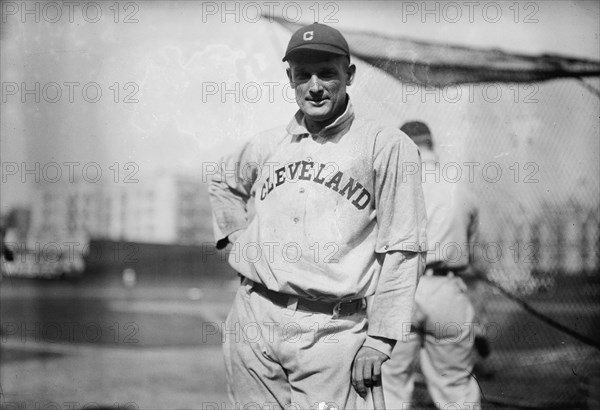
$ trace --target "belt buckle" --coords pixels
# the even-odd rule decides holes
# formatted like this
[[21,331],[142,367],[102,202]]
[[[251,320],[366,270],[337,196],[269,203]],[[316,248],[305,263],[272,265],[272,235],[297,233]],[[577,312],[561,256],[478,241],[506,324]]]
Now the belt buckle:
[[340,315],[341,307],[341,303],[342,305],[343,301],[340,301],[336,303],[333,308],[333,318],[339,317]]
[[363,297],[359,302],[359,300],[343,301],[343,300],[338,302],[334,305],[333,312],[333,318],[337,317],[350,315],[351,314],[356,313],[360,310],[357,307],[352,313],[344,312],[342,308],[343,303],[344,304],[353,305],[354,307],[354,304],[360,302],[360,307],[361,309],[366,308],[366,301]]

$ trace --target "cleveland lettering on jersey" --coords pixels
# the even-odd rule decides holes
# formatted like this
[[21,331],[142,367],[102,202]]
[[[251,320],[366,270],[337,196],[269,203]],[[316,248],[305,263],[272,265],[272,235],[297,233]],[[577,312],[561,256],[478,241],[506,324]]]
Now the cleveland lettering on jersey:
[[337,171],[330,177],[326,175],[327,164],[322,163],[315,166],[315,162],[302,160],[290,163],[285,166],[275,169],[274,173],[266,179],[261,188],[260,195],[260,200],[264,200],[275,188],[280,186],[287,181],[295,182],[301,180],[311,181],[317,184],[320,184],[329,189],[336,192],[351,202],[357,209],[361,210],[367,207],[371,200],[371,193],[359,182],[352,177],[346,177],[342,171]]

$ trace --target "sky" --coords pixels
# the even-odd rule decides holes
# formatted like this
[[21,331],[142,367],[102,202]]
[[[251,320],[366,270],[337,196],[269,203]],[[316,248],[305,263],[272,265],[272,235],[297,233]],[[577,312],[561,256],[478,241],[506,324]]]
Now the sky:
[[[1,199],[2,213],[15,204],[28,204],[36,180],[65,181],[72,175],[95,181],[99,169],[101,182],[122,181],[133,173],[139,180],[151,182],[152,175],[160,171],[194,173],[204,180],[203,167],[259,131],[286,123],[296,109],[281,60],[290,33],[257,13],[272,10],[274,15],[308,24],[316,19],[339,28],[368,31],[446,44],[488,48],[533,55],[548,53],[600,61],[599,2],[359,2],[307,2],[300,6],[293,2],[226,2],[138,2],[111,3],[92,3],[70,9],[59,1],[58,9],[31,1],[24,15],[21,2],[3,2],[1,41],[2,104],[0,110],[2,176]],[[407,91],[373,68],[359,63],[359,78],[352,90],[358,111],[394,126],[405,117],[422,115],[432,122],[449,159],[472,155],[485,159],[505,156],[507,167],[514,156],[524,163],[534,158],[547,167],[548,185],[559,187],[567,196],[570,177],[590,179],[585,173],[597,170],[598,99],[578,85],[571,84],[568,93],[555,84],[547,84],[538,89],[504,89],[504,96],[520,91],[517,105],[505,98],[492,107],[480,101],[448,105],[438,104],[434,96],[421,97],[428,101],[402,101]],[[561,100],[567,95],[584,106],[561,124],[550,126],[548,119],[569,117]],[[526,105],[524,99],[533,91],[551,106]],[[564,157],[563,132],[576,141],[569,145],[569,159]],[[552,172],[567,167],[560,184]],[[510,130],[517,142],[510,142],[500,130]],[[480,149],[468,148],[483,138],[488,138]],[[488,135],[474,135],[484,133],[486,121],[493,126]],[[574,157],[576,172],[568,167]],[[493,113],[501,107],[505,115]],[[584,116],[574,123],[573,115]]]
[[528,54],[552,53],[597,60],[600,58],[599,21],[600,3],[596,1],[520,1],[492,1],[422,2],[401,1],[397,2],[377,2],[368,2],[372,7],[364,7],[364,2],[349,2],[339,9],[339,26],[402,36],[444,44],[486,48],[499,48],[506,51]]

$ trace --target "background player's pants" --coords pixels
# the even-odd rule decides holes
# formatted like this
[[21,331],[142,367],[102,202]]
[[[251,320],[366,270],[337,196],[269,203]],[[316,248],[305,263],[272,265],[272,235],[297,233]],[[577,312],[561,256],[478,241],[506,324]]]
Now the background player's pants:
[[354,409],[362,399],[357,395],[351,385],[351,368],[354,357],[366,338],[366,315],[364,311],[351,315],[337,318],[321,313],[310,313],[296,310],[294,306],[280,307],[251,290],[251,285],[245,283],[239,289],[223,330],[226,371],[230,396],[235,408],[262,409],[266,408],[305,409]]
[[415,297],[416,304],[413,325],[415,329],[406,340],[397,342],[390,359],[382,366],[383,382],[387,410],[411,408],[417,357],[420,352],[420,364],[431,398],[438,408],[480,409],[480,398],[478,384],[471,374],[473,367],[473,346],[475,330],[473,307],[466,293],[466,287],[459,277],[423,276],[420,280]]

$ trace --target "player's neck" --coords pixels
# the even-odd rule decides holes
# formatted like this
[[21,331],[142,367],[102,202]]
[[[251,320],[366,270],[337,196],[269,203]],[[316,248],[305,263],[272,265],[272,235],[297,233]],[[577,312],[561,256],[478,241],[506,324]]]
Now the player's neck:
[[321,132],[325,128],[335,122],[338,118],[344,114],[347,108],[349,101],[348,96],[346,94],[346,101],[344,105],[340,107],[334,115],[329,119],[322,121],[315,121],[305,117],[305,124],[308,131],[312,134],[317,134]]

